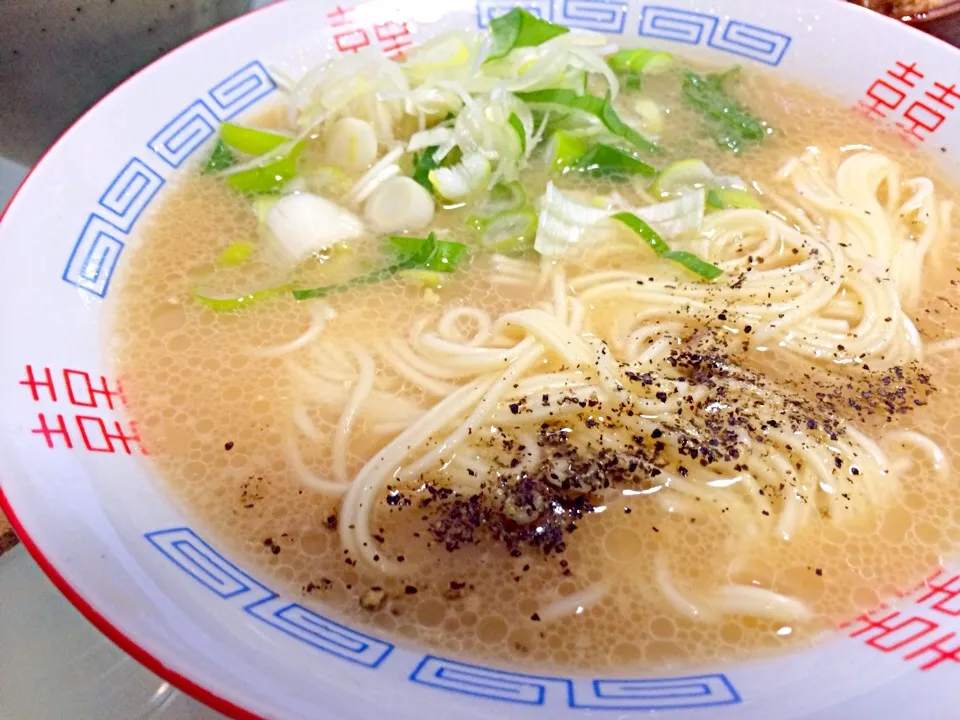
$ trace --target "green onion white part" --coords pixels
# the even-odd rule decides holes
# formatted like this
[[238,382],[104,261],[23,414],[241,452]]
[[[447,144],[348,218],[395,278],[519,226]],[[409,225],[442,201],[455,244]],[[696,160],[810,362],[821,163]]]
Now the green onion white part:
[[652,205],[633,209],[632,213],[654,226],[661,235],[672,238],[683,234],[698,231],[702,224],[704,218],[706,203],[706,191],[703,187],[686,191],[675,199]]
[[485,250],[510,254],[523,252],[532,248],[538,225],[538,216],[529,210],[522,210],[515,212],[507,212],[493,219],[486,227],[481,238],[481,245]]
[[449,167],[440,167],[429,172],[429,181],[439,196],[447,200],[456,202],[465,200],[475,195],[481,190],[485,189],[490,178],[491,170],[490,163],[484,155],[479,152],[475,152],[464,156],[459,164]]
[[400,168],[397,162],[404,154],[403,146],[398,146],[386,154],[357,181],[348,195],[348,203],[352,205],[359,205],[381,184],[390,178],[400,174]]
[[504,183],[498,184],[493,187],[486,197],[476,202],[471,218],[475,218],[475,224],[483,224],[500,215],[508,212],[520,210],[526,203],[527,199],[525,190],[519,182]]
[[418,231],[427,228],[434,219],[435,209],[434,199],[429,192],[411,178],[402,176],[388,178],[373,191],[364,206],[364,218],[371,229],[380,234],[389,234],[407,231]]
[[542,198],[534,248],[540,255],[553,258],[574,257],[584,250],[587,244],[596,240],[591,231],[593,226],[610,216],[610,210],[606,208],[599,208],[582,202],[556,188],[552,182],[548,182],[545,194]]
[[331,247],[336,244],[348,242],[364,234],[365,230],[363,222],[351,212],[324,198],[308,193],[298,193],[278,198],[266,213],[265,222],[268,244],[276,250],[279,256],[291,264],[295,264],[311,254]]
[[369,122],[356,118],[344,117],[333,123],[325,138],[327,160],[332,164],[348,171],[359,171],[368,169],[377,159],[378,149],[377,137],[373,127]]

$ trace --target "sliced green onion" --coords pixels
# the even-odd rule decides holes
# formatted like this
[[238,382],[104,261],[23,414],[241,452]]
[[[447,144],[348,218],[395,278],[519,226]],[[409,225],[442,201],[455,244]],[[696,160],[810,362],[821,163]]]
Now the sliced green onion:
[[405,281],[412,285],[426,288],[437,289],[442,286],[444,275],[435,271],[412,269],[400,271],[399,276]]
[[678,263],[694,273],[708,280],[713,280],[723,274],[722,269],[706,261],[687,251],[669,251],[661,257],[671,260]]
[[608,58],[608,64],[615,72],[630,75],[656,74],[661,73],[673,67],[674,59],[670,53],[646,49],[623,49]]
[[715,178],[714,174],[704,161],[697,159],[687,159],[673,163],[661,172],[652,188],[655,193],[669,194],[684,188],[710,186]]
[[512,129],[513,128],[517,135],[520,145],[520,154],[525,156],[526,150],[526,131],[520,119],[515,112],[511,112],[508,118],[508,123]]
[[651,226],[643,220],[629,212],[620,212],[612,215],[612,218],[619,221],[624,224],[640,236],[655,253],[660,256],[670,251],[669,246]]
[[220,127],[220,140],[232,149],[251,156],[259,156],[265,154],[291,140],[289,136],[275,132],[236,124],[229,122],[223,122]]
[[521,209],[526,203],[526,193],[522,185],[515,181],[510,183],[499,183],[493,187],[487,197],[477,202],[474,208],[474,214],[469,217],[467,222],[479,229],[483,229],[490,220],[505,213]]
[[296,144],[286,156],[262,166],[250,168],[227,176],[226,180],[235,189],[246,193],[261,194],[277,193],[290,180],[297,175],[297,158],[303,148],[304,142]]
[[460,163],[450,167],[438,167],[429,172],[428,177],[433,190],[438,196],[447,200],[457,202],[470,198],[487,185],[491,172],[490,161],[480,153],[471,153],[464,155]]
[[397,251],[401,261],[416,261],[420,268],[431,271],[449,273],[454,271],[459,260],[468,250],[467,246],[458,242],[438,240],[432,234],[427,238],[396,236],[390,238],[390,243]]
[[570,32],[568,28],[541,19],[521,8],[516,7],[505,14],[490,21],[491,48],[485,60],[487,62],[504,57],[512,50],[524,47],[535,47],[554,37]]
[[581,138],[561,130],[556,130],[552,134],[545,148],[544,155],[548,166],[555,171],[564,172],[573,167],[579,158],[585,154],[587,149],[585,141]]
[[240,241],[232,244],[220,253],[217,261],[220,265],[229,267],[241,265],[255,252],[256,246],[250,242]]
[[707,197],[707,203],[712,207],[719,209],[754,209],[763,210],[764,206],[749,192],[742,190],[730,188],[717,188],[709,191]]
[[418,85],[425,83],[428,79],[439,74],[457,70],[469,62],[475,49],[479,43],[479,36],[467,31],[449,31],[438,35],[412,49],[401,65],[405,73]]
[[626,73],[621,78],[621,82],[627,89],[639,91],[643,89],[643,75],[636,73]]
[[295,300],[299,301],[323,297],[344,292],[359,286],[376,283],[389,278],[404,270],[414,269],[417,265],[411,261],[397,263],[367,274],[359,276],[338,284],[307,289],[293,289],[292,293]]
[[708,280],[713,280],[724,273],[720,268],[699,258],[695,255],[686,251],[671,251],[668,245],[652,227],[640,218],[630,212],[620,212],[612,215],[612,218],[621,222],[637,234],[658,256],[677,262],[692,272]]
[[647,177],[651,177],[657,174],[656,169],[632,155],[617,148],[606,144],[597,144],[576,161],[572,169],[597,177],[642,175]]
[[723,86],[726,79],[736,74],[740,70],[736,67],[722,75],[713,73],[701,76],[693,72],[685,72],[683,80],[683,94],[689,104],[707,117],[707,131],[720,147],[739,152],[749,143],[760,141],[773,130],[767,124],[753,116],[739,101],[729,95]]
[[201,174],[215,174],[232,166],[236,163],[236,158],[230,149],[224,143],[221,139],[218,139],[210,156],[204,166]]
[[536,233],[538,219],[536,214],[528,209],[517,212],[509,212],[494,219],[486,226],[485,231],[481,238],[481,244],[485,250],[507,254],[520,253],[532,249]]
[[410,270],[421,270],[446,273],[452,272],[460,258],[467,252],[467,247],[459,243],[437,240],[432,232],[427,238],[405,237],[390,237],[390,245],[398,252],[399,262],[339,284],[308,289],[293,289],[293,296],[297,301],[327,296],[348,290],[358,286],[379,282],[399,273]]
[[430,172],[439,167],[439,163],[435,160],[434,156],[438,149],[438,146],[431,146],[426,148],[422,154],[414,153],[413,158],[413,163],[414,167],[412,177],[416,182],[433,193],[433,187],[429,178]]
[[220,294],[203,292],[195,289],[191,291],[192,296],[201,304],[217,312],[228,312],[243,309],[254,303],[286,294],[291,288],[287,284],[241,294]]
[[564,71],[555,83],[544,83],[556,88],[573,90],[576,94],[581,95],[586,94],[589,73],[584,70],[578,70],[568,67]]
[[629,100],[633,110],[642,122],[644,130],[655,135],[663,131],[665,125],[663,112],[658,104],[650,98],[646,97],[634,97]]
[[544,105],[578,111],[592,115],[601,121],[608,131],[642,150],[658,153],[660,147],[643,136],[620,119],[608,98],[602,98],[587,94],[579,95],[573,90],[554,88],[516,93],[518,98],[533,105]]

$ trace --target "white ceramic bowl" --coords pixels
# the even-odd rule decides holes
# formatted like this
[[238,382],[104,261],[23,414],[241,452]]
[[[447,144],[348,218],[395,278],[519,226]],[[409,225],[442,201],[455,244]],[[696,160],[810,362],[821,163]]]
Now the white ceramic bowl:
[[[606,678],[541,676],[454,661],[338,624],[275,592],[269,580],[251,576],[200,527],[189,526],[140,452],[121,395],[102,355],[102,306],[127,245],[137,243],[138,224],[185,162],[208,145],[219,121],[253,113],[277,92],[271,69],[294,69],[364,43],[389,51],[444,27],[484,24],[513,3],[499,0],[373,3],[342,11],[333,0],[290,0],[245,17],[187,44],[129,80],[76,123],[37,165],[8,209],[0,226],[0,401],[0,502],[29,550],[64,594],[111,639],[167,680],[232,717],[319,718],[545,718],[638,716],[668,709],[675,718],[955,718],[960,674],[960,576],[949,568],[893,606],[855,619],[817,648],[768,660],[704,668],[683,677]],[[953,115],[958,96],[945,94],[960,74],[960,52],[892,21],[835,0],[669,0],[653,6],[636,0],[528,0],[524,7],[565,24],[609,33],[625,46],[656,46],[721,62],[767,67],[828,93],[910,133],[919,149],[949,153],[960,147],[960,122]]]

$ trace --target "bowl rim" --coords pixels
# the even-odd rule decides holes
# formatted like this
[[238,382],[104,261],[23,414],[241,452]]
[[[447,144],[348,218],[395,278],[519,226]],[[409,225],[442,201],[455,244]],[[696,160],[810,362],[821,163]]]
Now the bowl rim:
[[[194,700],[232,720],[268,720],[264,717],[207,688],[198,680],[191,679],[168,666],[148,649],[133,639],[93,606],[61,573],[26,529],[0,484],[0,510],[7,518],[17,538],[47,578],[72,606],[103,635],[121,650],[145,668]],[[47,157],[66,140],[76,126],[129,84],[171,55],[188,46],[203,40],[206,36],[280,4],[281,0],[273,0],[267,3],[210,28],[166,52],[128,77],[100,98],[67,126],[58,137],[35,161],[0,211],[0,224],[34,173]],[[918,26],[960,13],[960,0],[947,0],[943,6],[931,11],[901,18],[875,13],[853,3],[841,3],[856,12],[863,11],[880,17],[882,21]],[[960,48],[928,34],[926,40],[950,47],[955,52],[959,52]],[[514,4],[521,5],[520,0],[514,0]]]
[[[98,611],[69,583],[26,530],[0,484],[0,511],[6,516],[16,536],[44,574],[71,605],[107,639],[149,671],[198,702],[233,720],[266,720],[261,716],[256,714],[168,667],[147,649],[139,644]],[[0,223],[13,205],[29,179],[50,153],[60,145],[77,125],[101,105],[166,57],[189,45],[203,40],[207,35],[268,9],[276,3],[268,3],[207,29],[184,43],[171,49],[124,80],[98,100],[70,123],[50,146],[36,160],[0,211]]]

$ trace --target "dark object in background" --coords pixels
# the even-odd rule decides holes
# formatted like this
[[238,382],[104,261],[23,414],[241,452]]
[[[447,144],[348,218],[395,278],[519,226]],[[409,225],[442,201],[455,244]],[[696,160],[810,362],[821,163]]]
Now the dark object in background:
[[956,46],[960,47],[960,0],[925,1],[921,0],[848,0],[851,2],[899,19],[908,24]]
[[2,514],[0,514],[0,555],[3,555],[6,551],[11,549],[16,545],[18,541],[16,536]]
[[114,87],[148,63],[192,37],[249,9],[250,0],[0,0],[0,155],[30,165],[83,112]]
[[903,19],[907,23],[933,35],[953,45],[960,47],[960,0],[948,0],[935,9]]

